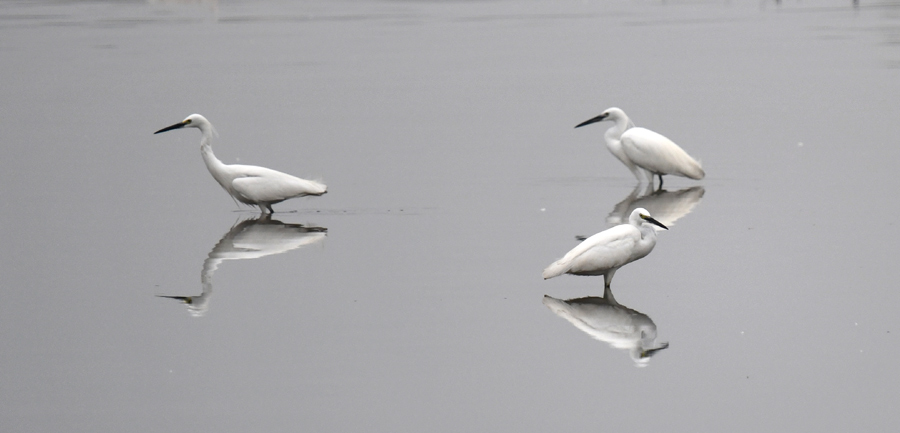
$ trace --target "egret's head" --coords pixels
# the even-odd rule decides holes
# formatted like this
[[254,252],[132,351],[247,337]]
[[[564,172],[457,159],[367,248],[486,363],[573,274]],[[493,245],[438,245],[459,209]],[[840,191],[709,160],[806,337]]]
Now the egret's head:
[[610,120],[615,122],[621,119],[627,119],[627,117],[624,112],[625,111],[615,107],[613,107],[606,110],[599,115],[593,118],[579,124],[575,128],[580,127],[606,120]]
[[648,365],[650,358],[658,352],[667,348],[670,345],[666,342],[656,345],[655,347],[646,349],[641,345],[633,349],[631,356],[634,361],[636,367],[644,367]]
[[175,124],[159,130],[154,133],[157,134],[171,130],[183,128],[188,127],[193,127],[201,129],[201,132],[211,128],[210,122],[203,116],[199,114],[192,114],[185,119],[181,122]]
[[649,212],[643,208],[636,208],[632,213],[630,219],[632,223],[637,223],[638,226],[644,222],[652,224],[660,227],[667,230],[669,229],[664,225],[650,216]]

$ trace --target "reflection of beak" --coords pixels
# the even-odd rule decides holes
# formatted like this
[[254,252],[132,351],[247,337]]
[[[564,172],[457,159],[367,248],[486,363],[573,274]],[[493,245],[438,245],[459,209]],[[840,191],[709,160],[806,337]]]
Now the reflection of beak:
[[648,358],[652,356],[657,352],[664,349],[668,348],[669,344],[667,343],[662,343],[664,344],[660,347],[653,349],[648,350],[641,352],[641,359]]
[[599,122],[605,119],[609,115],[605,114],[602,114],[598,116],[581,123],[575,126],[575,128],[588,125],[594,123]]
[[187,124],[183,122],[179,122],[179,123],[166,127],[155,132],[154,134],[156,134],[176,129],[182,128]]
[[168,298],[177,300],[181,301],[186,304],[192,304],[192,297],[177,296],[173,296],[157,295],[159,297]]
[[646,217],[642,215],[641,214],[641,218],[650,223],[658,226],[664,229],[668,230],[668,228],[664,225],[658,221],[651,217]]

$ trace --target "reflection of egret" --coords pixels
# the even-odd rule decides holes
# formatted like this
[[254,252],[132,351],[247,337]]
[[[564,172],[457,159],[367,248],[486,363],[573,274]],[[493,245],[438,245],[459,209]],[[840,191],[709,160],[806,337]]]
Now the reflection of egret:
[[649,215],[645,208],[637,208],[631,214],[628,223],[609,228],[586,239],[560,259],[549,266],[543,272],[543,278],[547,279],[564,274],[604,276],[605,288],[609,288],[614,274],[621,266],[642,258],[649,254],[656,244],[656,233],[651,224],[667,228]]
[[649,316],[621,305],[616,302],[610,290],[606,289],[604,297],[588,297],[566,300],[561,300],[545,295],[543,302],[549,309],[595,339],[607,343],[613,347],[627,351],[638,367],[646,366],[651,356],[668,347],[668,343],[657,343],[657,327]]
[[254,259],[270,255],[279,254],[321,241],[325,238],[327,229],[320,227],[308,227],[298,224],[286,224],[276,220],[271,220],[269,214],[258,218],[244,220],[232,227],[214,247],[204,262],[201,274],[202,292],[199,296],[160,296],[180,300],[186,304],[191,314],[196,317],[203,316],[207,310],[212,291],[212,276],[222,262],[226,260]]
[[598,116],[581,123],[576,128],[605,120],[613,120],[616,124],[605,132],[605,141],[609,151],[630,169],[640,182],[641,178],[638,168],[643,169],[649,172],[648,180],[653,183],[653,175],[659,176],[661,188],[663,181],[662,176],[670,174],[698,180],[703,178],[705,174],[700,164],[677,145],[667,138],[653,131],[635,126],[625,113],[621,109],[613,107],[608,109]]
[[211,140],[214,129],[210,122],[200,114],[192,114],[181,122],[159,130],[155,134],[175,129],[188,127],[199,128],[202,134],[201,143],[201,153],[204,161],[209,171],[217,182],[236,200],[247,205],[258,206],[261,212],[273,213],[272,205],[291,198],[310,195],[319,196],[327,192],[325,185],[319,182],[302,179],[280,172],[263,167],[244,165],[226,165],[216,158],[211,147]]
[[607,223],[615,225],[624,223],[632,210],[638,207],[647,209],[654,218],[667,227],[671,227],[678,220],[692,211],[702,198],[705,192],[703,186],[697,186],[676,191],[657,190],[652,192],[652,185],[649,185],[643,196],[637,197],[641,186],[638,185],[629,196],[616,205],[607,218]]

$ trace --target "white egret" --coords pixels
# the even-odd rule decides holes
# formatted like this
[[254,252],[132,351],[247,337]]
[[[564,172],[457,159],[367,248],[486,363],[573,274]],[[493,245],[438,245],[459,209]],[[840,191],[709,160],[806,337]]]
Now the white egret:
[[209,171],[214,178],[235,200],[245,204],[258,207],[262,213],[273,213],[272,205],[291,198],[310,195],[319,196],[327,193],[327,186],[319,182],[300,178],[267,168],[247,165],[228,165],[221,162],[214,154],[211,147],[211,140],[214,129],[210,122],[200,114],[192,114],[181,122],[159,130],[155,134],[177,129],[188,127],[200,129],[202,134],[201,143],[201,153],[204,161]]
[[626,114],[619,108],[613,107],[606,110],[598,116],[578,124],[575,128],[606,120],[615,122],[614,126],[607,130],[604,137],[608,149],[616,157],[641,181],[638,168],[648,171],[648,180],[652,184],[654,175],[659,176],[661,188],[663,181],[662,176],[670,174],[698,180],[704,177],[705,173],[700,164],[676,144],[665,136],[644,128],[636,127]]
[[549,266],[543,272],[543,278],[548,279],[564,274],[596,276],[604,275],[605,289],[609,290],[613,276],[618,269],[624,265],[642,258],[649,254],[655,246],[657,240],[655,231],[651,224],[667,229],[663,224],[652,218],[646,209],[638,208],[631,213],[628,223],[615,226],[594,235],[586,239],[560,259]]

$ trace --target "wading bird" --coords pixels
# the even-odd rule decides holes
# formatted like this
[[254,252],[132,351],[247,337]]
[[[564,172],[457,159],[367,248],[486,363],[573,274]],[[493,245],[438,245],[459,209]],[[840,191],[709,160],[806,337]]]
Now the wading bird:
[[621,109],[613,107],[606,110],[598,116],[578,124],[575,128],[606,120],[615,122],[614,126],[607,130],[604,137],[608,149],[616,157],[631,171],[640,182],[639,168],[649,172],[648,179],[652,184],[654,175],[659,177],[661,188],[663,181],[662,175],[675,175],[698,180],[704,177],[705,173],[700,164],[676,144],[665,136],[644,128],[636,127],[626,114]]
[[211,140],[214,129],[209,121],[200,114],[192,114],[183,121],[159,130],[155,134],[182,128],[197,128],[202,132],[201,145],[201,155],[209,171],[214,178],[235,200],[245,204],[258,207],[262,213],[273,213],[272,205],[291,198],[310,195],[319,196],[327,192],[327,186],[317,181],[303,179],[264,167],[237,164],[229,165],[222,163],[214,154],[211,147]]
[[667,229],[664,225],[656,220],[643,208],[638,208],[631,212],[628,223],[615,226],[594,235],[586,239],[560,259],[549,266],[543,272],[543,278],[548,279],[564,274],[595,276],[604,275],[605,290],[609,290],[613,276],[620,267],[644,257],[650,253],[655,246],[657,240],[656,233],[651,224]]

